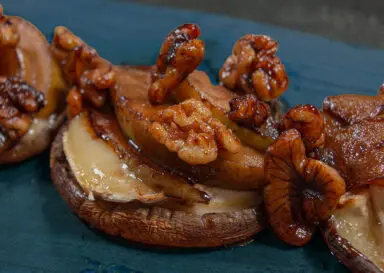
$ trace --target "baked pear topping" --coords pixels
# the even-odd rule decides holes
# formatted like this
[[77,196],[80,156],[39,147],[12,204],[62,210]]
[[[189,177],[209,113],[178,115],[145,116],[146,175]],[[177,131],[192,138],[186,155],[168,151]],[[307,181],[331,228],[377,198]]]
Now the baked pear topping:
[[235,153],[223,149],[219,149],[217,159],[207,164],[191,165],[179,158],[176,153],[169,151],[167,147],[156,140],[149,129],[152,123],[156,121],[156,115],[172,105],[167,104],[159,105],[153,105],[149,102],[148,95],[148,87],[150,83],[150,68],[146,67],[125,67],[117,69],[117,81],[116,88],[112,89],[113,93],[112,97],[115,111],[118,122],[125,134],[136,143],[141,153],[155,162],[163,168],[177,173],[197,183],[205,183],[213,186],[241,190],[261,189],[265,185],[264,170],[264,157],[262,153],[244,145],[240,145],[241,147],[239,151]]

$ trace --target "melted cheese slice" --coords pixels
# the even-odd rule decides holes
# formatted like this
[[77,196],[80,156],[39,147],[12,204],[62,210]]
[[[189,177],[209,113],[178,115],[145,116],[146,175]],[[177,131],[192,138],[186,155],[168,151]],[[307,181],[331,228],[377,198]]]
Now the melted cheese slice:
[[149,202],[158,201],[164,198],[163,193],[151,188],[145,183],[136,177],[135,173],[125,164],[121,161],[116,153],[101,139],[92,137],[90,132],[91,128],[85,115],[82,114],[73,119],[70,123],[68,129],[63,136],[63,143],[65,155],[76,178],[81,187],[91,198],[95,195],[99,196],[105,200],[119,202],[129,202],[133,200],[139,200],[145,202]]
[[370,188],[356,195],[348,194],[344,196],[340,202],[344,205],[342,208],[337,210],[334,214],[336,229],[339,235],[349,241],[353,247],[363,254],[380,268],[384,271],[384,186],[375,185],[371,185]]

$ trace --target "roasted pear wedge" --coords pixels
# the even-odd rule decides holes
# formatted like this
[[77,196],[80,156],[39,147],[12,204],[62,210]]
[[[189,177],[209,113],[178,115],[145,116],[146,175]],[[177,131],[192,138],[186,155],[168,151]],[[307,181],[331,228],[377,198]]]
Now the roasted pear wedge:
[[147,91],[149,87],[151,67],[116,67],[117,79],[116,87],[112,91],[112,103],[115,108],[116,116],[123,131],[129,137],[136,143],[141,152],[165,168],[185,175],[192,180],[202,181],[206,184],[213,185],[220,185],[224,187],[236,189],[259,189],[265,184],[263,162],[263,154],[241,144],[240,150],[235,153],[223,150],[220,151],[217,159],[209,164],[193,166],[179,159],[175,153],[171,153],[167,148],[157,141],[149,131],[149,127],[152,121],[152,118],[157,111],[163,110],[170,106],[169,104],[153,105],[149,102]]
[[175,175],[160,169],[141,156],[128,142],[124,142],[122,134],[118,132],[117,124],[112,117],[90,109],[73,118],[67,125],[62,128],[52,146],[51,153],[51,172],[52,178],[61,195],[76,214],[89,224],[111,235],[119,235],[131,241],[154,245],[178,247],[214,247],[241,242],[248,240],[265,226],[260,207],[262,200],[259,192],[246,191],[242,192],[209,187],[204,185],[191,185]]

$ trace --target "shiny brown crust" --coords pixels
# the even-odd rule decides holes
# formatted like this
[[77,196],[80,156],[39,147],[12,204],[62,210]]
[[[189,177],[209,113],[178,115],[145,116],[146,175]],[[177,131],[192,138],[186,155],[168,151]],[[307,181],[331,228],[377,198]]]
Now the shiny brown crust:
[[110,235],[122,237],[130,241],[159,246],[188,248],[195,247],[215,247],[243,242],[249,240],[266,226],[261,210],[255,208],[229,213],[206,214],[202,216],[191,214],[181,211],[175,211],[157,206],[151,207],[136,203],[129,203],[123,204],[108,202],[102,200],[90,201],[80,187],[73,174],[63,151],[62,136],[67,127],[63,126],[52,145],[50,158],[51,176],[54,183],[63,198],[71,208],[73,212],[91,226],[101,230]]
[[335,256],[338,261],[342,263],[353,273],[384,273],[364,255],[357,250],[345,239],[338,234],[335,227],[334,227],[332,218],[330,218],[322,231],[323,237],[331,252]]

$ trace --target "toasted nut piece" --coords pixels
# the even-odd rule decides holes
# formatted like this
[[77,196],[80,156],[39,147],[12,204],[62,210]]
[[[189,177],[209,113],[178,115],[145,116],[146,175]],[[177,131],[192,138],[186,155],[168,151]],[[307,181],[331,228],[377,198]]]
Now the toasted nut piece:
[[76,87],[72,88],[68,94],[67,99],[67,106],[68,104],[67,111],[67,115],[70,120],[82,112],[83,108],[83,102],[82,97],[80,92]]
[[193,165],[200,164],[206,164],[213,161],[217,158],[219,147],[234,153],[238,151],[241,147],[239,140],[221,123],[212,117],[210,110],[199,100],[191,99],[177,105],[171,106],[161,111],[153,117],[154,123],[150,126],[149,130],[155,139],[166,146],[171,152],[176,152],[181,159],[188,163]]
[[256,96],[252,94],[246,94],[248,95],[236,97],[229,102],[231,110],[229,114],[229,118],[233,121],[240,123],[252,128],[254,127],[258,127],[264,124],[271,115],[271,110],[269,105],[263,102],[258,100]]
[[200,30],[197,25],[191,24],[184,24],[170,32],[163,43],[157,60],[155,70],[152,74],[151,84],[148,93],[150,102],[154,104],[160,104],[166,101],[170,92],[178,86],[192,71],[196,69],[202,60],[204,55],[204,45],[203,41],[197,39],[200,35]]
[[238,95],[221,85],[213,85],[207,74],[201,71],[194,70],[187,78],[172,94],[176,101],[179,102],[192,98],[201,100],[211,111],[214,117],[222,123],[238,137],[244,145],[247,145],[257,150],[264,152],[267,148],[279,134],[278,130],[270,127],[276,125],[276,129],[278,128],[278,117],[281,112],[279,108],[274,106],[275,101],[271,103],[272,115],[261,127],[253,128],[249,128],[249,125],[244,124],[243,120],[239,120],[237,121],[231,120],[228,114],[231,110],[229,102],[234,99]]
[[269,183],[265,189],[264,194],[265,205],[268,213],[270,223],[273,229],[282,240],[289,244],[300,246],[306,244],[311,238],[315,228],[321,221],[326,221],[336,207],[340,197],[345,193],[345,184],[343,179],[336,170],[322,162],[306,157],[305,148],[303,141],[299,132],[295,128],[282,133],[278,139],[267,150],[265,158],[265,174]]
[[232,55],[228,57],[219,73],[220,81],[229,88],[236,90],[240,90],[246,93],[255,94],[260,100],[269,101],[278,97],[288,89],[288,78],[284,66],[279,58],[275,54],[278,49],[278,45],[276,41],[265,35],[258,35],[248,34],[239,39],[234,45]]
[[15,47],[18,43],[20,39],[20,36],[17,30],[17,27],[11,22],[10,18],[4,15],[3,12],[3,8],[0,4],[0,46],[4,46]]
[[10,78],[0,83],[0,133],[1,137],[0,146],[0,151],[3,151],[18,140],[27,133],[31,124],[31,115],[38,112],[45,104],[45,98],[43,93],[36,90],[34,88],[17,78]]
[[[89,46],[67,29],[63,27],[57,27],[55,30],[52,46],[52,50],[56,59],[60,62],[61,66],[67,81],[70,85],[75,86],[81,97],[77,96],[77,101],[80,99],[84,99],[94,107],[100,107],[104,105],[108,96],[108,89],[114,86],[116,79],[116,74],[112,64],[100,57],[95,50]],[[82,111],[77,107],[83,107],[85,103],[77,103],[75,104],[69,104],[68,107],[74,107],[74,109],[69,109],[68,112],[74,114]],[[68,101],[73,102],[72,98],[68,98]],[[69,95],[76,95],[73,92]]]
[[325,137],[324,131],[325,127],[323,118],[319,110],[315,107],[311,105],[307,104],[308,105],[299,105],[290,109],[285,115],[283,119],[283,125],[285,130],[294,128],[300,132],[308,153],[309,152],[318,147],[322,147],[324,145]]

